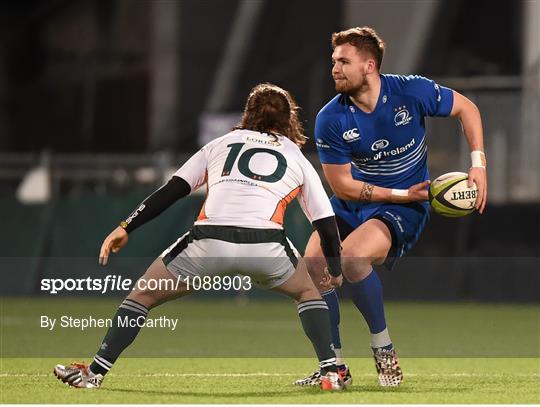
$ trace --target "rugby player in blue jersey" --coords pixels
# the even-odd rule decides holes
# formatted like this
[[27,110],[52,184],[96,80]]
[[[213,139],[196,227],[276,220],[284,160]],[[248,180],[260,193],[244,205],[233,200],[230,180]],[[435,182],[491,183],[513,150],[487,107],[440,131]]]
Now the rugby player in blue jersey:
[[[428,218],[428,188],[429,180],[425,131],[425,116],[453,116],[460,120],[471,151],[472,164],[469,173],[469,185],[475,182],[479,191],[475,209],[482,213],[486,204],[487,186],[481,117],[478,109],[473,102],[457,92],[439,85],[424,77],[381,74],[380,70],[385,47],[384,42],[371,27],[356,27],[332,35],[332,74],[338,94],[321,109],[317,116],[315,128],[316,143],[325,176],[334,193],[331,200],[341,234],[343,274],[351,284],[352,300],[365,319],[369,328],[379,382],[383,386],[397,386],[402,382],[403,375],[386,325],[381,281],[372,266],[384,264],[391,268],[396,258],[403,256],[418,239]],[[348,384],[352,379],[347,367],[343,362],[339,332],[340,319],[338,298],[334,290],[321,292],[330,309],[333,339],[341,375]],[[314,232],[307,245],[305,254],[310,274],[317,285],[322,287],[324,264],[318,233]],[[300,385],[315,385],[319,383],[320,373],[316,373],[294,383]]]

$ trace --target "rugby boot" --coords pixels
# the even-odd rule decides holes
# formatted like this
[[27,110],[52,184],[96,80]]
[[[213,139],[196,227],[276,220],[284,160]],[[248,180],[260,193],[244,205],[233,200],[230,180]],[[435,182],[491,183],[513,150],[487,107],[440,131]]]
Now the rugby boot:
[[344,390],[346,387],[342,379],[338,373],[334,372],[328,372],[324,375],[321,375],[320,380],[320,388],[325,391],[340,390]]
[[394,349],[389,350],[378,348],[374,354],[375,365],[378,375],[379,384],[384,387],[392,387],[399,386],[403,379],[403,374],[399,364],[399,360]]
[[341,378],[346,386],[348,386],[352,384],[352,377],[349,368],[346,364],[341,364],[343,365],[338,365],[338,373]]
[[296,380],[293,384],[299,386],[320,386],[321,382],[321,374],[320,370],[318,370],[313,373],[309,375],[304,378]]
[[86,388],[91,389],[98,388],[102,385],[103,377],[101,374],[93,374],[89,369],[88,365],[83,363],[75,362],[68,367],[59,364],[54,367],[53,372],[56,377],[64,383],[72,387],[79,388]]

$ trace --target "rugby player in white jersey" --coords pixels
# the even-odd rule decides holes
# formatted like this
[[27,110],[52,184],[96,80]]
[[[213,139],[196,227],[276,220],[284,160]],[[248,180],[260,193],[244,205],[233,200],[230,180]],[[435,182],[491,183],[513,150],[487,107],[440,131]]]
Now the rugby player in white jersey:
[[146,318],[149,310],[162,303],[186,295],[188,278],[220,275],[234,269],[250,277],[259,285],[287,295],[296,301],[302,325],[316,352],[323,378],[321,388],[325,390],[339,390],[345,387],[337,371],[335,354],[332,348],[328,308],[308,274],[306,267],[284,234],[283,221],[286,207],[295,197],[321,237],[321,248],[327,260],[326,286],[341,285],[340,239],[331,205],[316,172],[298,148],[306,141],[298,117],[298,107],[288,92],[272,84],[260,84],[251,91],[239,126],[229,133],[207,144],[187,161],[174,175],[169,182],[150,196],[104,240],[100,254],[100,263],[106,265],[111,251],[116,254],[128,241],[128,234],[158,215],[176,201],[206,184],[207,196],[195,225],[156,259],[140,280],[180,279],[181,283],[176,290],[142,290],[145,285],[137,284],[121,305],[91,364],[56,365],[53,373],[63,382],[78,388],[97,388],[124,349],[132,343],[140,329],[140,324],[121,325],[114,321]]

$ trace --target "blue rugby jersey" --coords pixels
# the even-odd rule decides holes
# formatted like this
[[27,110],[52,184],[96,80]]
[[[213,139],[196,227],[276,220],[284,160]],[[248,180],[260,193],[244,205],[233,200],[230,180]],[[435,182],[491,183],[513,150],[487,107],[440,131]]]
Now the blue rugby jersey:
[[451,89],[440,86],[431,80],[420,76],[408,76],[381,74],[381,90],[375,109],[372,113],[366,113],[354,105],[347,95],[339,94],[324,106],[317,115],[315,127],[315,138],[321,164],[351,164],[353,178],[383,187],[405,189],[429,178],[427,166],[427,151],[425,135],[425,116],[449,116],[453,105],[453,94]]

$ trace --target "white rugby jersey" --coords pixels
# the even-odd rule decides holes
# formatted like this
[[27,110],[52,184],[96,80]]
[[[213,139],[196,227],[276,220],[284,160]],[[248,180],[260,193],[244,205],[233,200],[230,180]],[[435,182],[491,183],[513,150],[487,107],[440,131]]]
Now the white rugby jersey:
[[331,205],[317,173],[311,164],[300,151],[299,147],[286,137],[246,130],[235,130],[207,144],[186,162],[174,175],[183,178],[191,187],[192,192],[207,183],[207,196],[195,224],[226,225],[255,228],[282,228],[286,207],[296,196],[307,218],[312,221],[334,215]]

